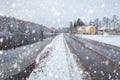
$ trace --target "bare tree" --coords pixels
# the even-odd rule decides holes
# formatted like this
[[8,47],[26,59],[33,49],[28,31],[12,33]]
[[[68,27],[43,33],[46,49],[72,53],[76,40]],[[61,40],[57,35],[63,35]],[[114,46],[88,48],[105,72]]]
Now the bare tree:
[[99,19],[100,18],[96,18],[94,21],[94,25],[95,27],[97,32],[98,32],[98,28],[101,27],[101,23]]
[[118,16],[114,15],[112,19],[112,23],[113,23],[114,30],[116,30],[118,21]]
[[103,24],[105,28],[106,26],[106,30],[104,30],[108,32],[109,28],[109,18],[105,17],[103,19]]

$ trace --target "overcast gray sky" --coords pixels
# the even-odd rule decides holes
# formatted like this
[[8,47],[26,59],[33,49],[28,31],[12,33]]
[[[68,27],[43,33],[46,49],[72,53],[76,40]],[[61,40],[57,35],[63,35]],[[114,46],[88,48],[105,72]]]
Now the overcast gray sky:
[[105,16],[112,17],[114,15],[120,15],[120,0],[0,0],[0,15],[16,17],[20,19],[26,20],[29,21],[36,22],[40,24],[42,24],[48,27],[64,27],[68,26],[69,22],[72,21],[76,20],[78,17],[82,19],[83,21],[87,22],[91,20],[91,19],[94,20],[96,18],[101,18]]

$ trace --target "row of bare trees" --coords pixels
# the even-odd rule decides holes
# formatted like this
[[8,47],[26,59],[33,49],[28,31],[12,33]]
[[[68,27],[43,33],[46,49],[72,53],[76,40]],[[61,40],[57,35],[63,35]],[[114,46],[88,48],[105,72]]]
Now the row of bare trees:
[[[97,18],[94,20],[90,20],[89,24],[87,25],[92,25],[95,26],[95,27],[98,33],[100,29],[105,29],[103,30],[109,33],[120,33],[120,19],[117,15],[113,15],[113,17],[111,18],[107,17],[103,17],[102,20],[98,18]],[[70,22],[70,33],[76,32],[79,25],[80,26],[86,25],[79,17],[78,19],[73,22]]]
[[103,28],[108,32],[110,33],[113,32],[117,33],[120,32],[120,20],[118,16],[116,15],[115,15],[111,18],[107,17],[103,17],[103,19],[101,20],[98,18],[96,18],[93,22],[92,19],[89,23],[89,25],[94,25],[97,29],[98,30],[101,28]]

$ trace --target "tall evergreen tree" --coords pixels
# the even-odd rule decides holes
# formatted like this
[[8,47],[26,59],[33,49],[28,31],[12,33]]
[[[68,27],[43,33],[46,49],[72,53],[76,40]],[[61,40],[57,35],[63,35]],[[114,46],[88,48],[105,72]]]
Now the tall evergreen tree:
[[74,28],[77,28],[77,23],[78,22],[74,21]]
[[83,21],[82,21],[79,17],[77,21],[77,26],[81,26],[85,25]]

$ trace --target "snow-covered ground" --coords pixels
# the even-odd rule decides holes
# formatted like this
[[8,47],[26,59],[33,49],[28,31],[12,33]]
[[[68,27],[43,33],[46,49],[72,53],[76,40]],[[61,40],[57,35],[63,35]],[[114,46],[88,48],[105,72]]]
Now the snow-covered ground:
[[7,77],[11,75],[13,75],[19,72],[20,72],[20,71],[25,69],[25,67],[28,67],[33,61],[34,60],[35,60],[37,56],[40,52],[47,44],[51,42],[52,39],[51,38],[47,38],[49,39],[45,39],[43,42],[39,42],[24,46],[16,48],[17,49],[13,49],[2,51],[0,51],[0,80],[2,80],[3,77]]
[[[81,35],[83,36],[82,37],[97,41],[109,44],[114,45],[120,47],[120,35]],[[79,35],[78,33],[76,36],[81,37],[80,33]]]
[[[27,80],[83,80],[84,77],[85,79],[85,75],[83,73],[83,69],[80,67],[78,67],[77,63],[74,58],[72,53],[70,51],[68,47],[67,46],[62,34],[58,36],[47,46],[45,48],[36,59],[37,65],[35,69],[33,70],[31,74]],[[43,56],[44,54],[44,58]]]

